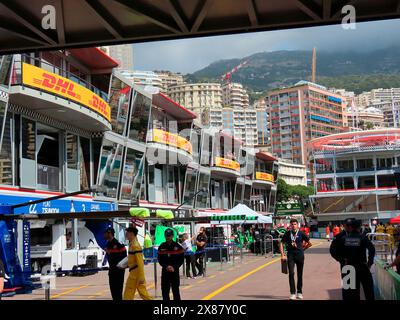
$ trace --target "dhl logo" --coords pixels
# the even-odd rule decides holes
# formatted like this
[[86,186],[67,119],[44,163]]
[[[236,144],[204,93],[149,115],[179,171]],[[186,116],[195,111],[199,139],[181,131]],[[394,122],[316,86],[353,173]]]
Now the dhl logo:
[[66,79],[60,78],[57,79],[56,77],[52,75],[47,73],[43,73],[42,75],[43,79],[41,85],[47,88],[52,89],[61,93],[80,100],[80,96],[75,92],[74,91],[74,87],[75,87],[73,82]]

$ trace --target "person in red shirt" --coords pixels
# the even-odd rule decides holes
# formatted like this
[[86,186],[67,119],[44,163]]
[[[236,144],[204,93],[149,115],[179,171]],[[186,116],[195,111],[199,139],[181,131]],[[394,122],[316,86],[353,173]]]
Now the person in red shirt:
[[335,225],[332,231],[334,239],[341,231],[340,228],[336,225]]
[[307,237],[310,237],[310,228],[306,225],[304,228],[305,233]]
[[329,224],[326,228],[326,236],[328,243],[330,240],[330,229]]

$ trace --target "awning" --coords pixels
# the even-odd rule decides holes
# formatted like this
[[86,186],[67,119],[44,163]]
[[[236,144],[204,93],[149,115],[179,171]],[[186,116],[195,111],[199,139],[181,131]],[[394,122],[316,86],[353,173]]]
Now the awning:
[[86,48],[72,49],[68,50],[74,58],[75,58],[92,70],[104,70],[104,72],[111,72],[112,69],[118,67],[118,62],[98,48],[96,47],[89,47],[91,48]]
[[224,214],[220,215],[214,215],[210,214],[210,220],[212,224],[243,224],[266,223],[272,223],[272,217],[263,215],[256,212],[250,208],[243,204],[239,204]]
[[161,93],[157,93],[159,94],[154,94],[152,100],[153,105],[154,105],[162,109],[168,114],[172,115],[175,119],[180,120],[192,120],[196,118],[197,116],[189,110],[179,104],[168,97]]

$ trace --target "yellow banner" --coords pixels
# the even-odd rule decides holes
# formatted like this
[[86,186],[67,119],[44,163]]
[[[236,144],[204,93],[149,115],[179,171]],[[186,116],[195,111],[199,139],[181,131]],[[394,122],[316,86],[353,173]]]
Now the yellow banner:
[[256,172],[256,180],[262,180],[274,182],[274,176],[270,174],[262,172]]
[[159,143],[167,145],[170,145],[178,148],[184,150],[189,153],[192,154],[192,146],[190,142],[184,138],[176,134],[171,133],[169,132],[158,129],[153,129],[153,141]]
[[87,107],[99,113],[109,121],[111,121],[110,107],[108,103],[90,90],[66,78],[29,64],[23,62],[23,68],[22,72],[23,76],[23,84],[29,86],[41,89],[45,91],[50,92],[74,101]]
[[227,159],[220,157],[216,157],[216,159],[215,166],[220,167],[226,168],[240,172],[240,164],[237,162],[233,160]]

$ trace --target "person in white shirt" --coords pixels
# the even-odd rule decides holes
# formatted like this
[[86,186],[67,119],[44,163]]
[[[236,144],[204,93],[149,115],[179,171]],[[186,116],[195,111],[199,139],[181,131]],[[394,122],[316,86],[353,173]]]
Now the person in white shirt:
[[[196,277],[195,256],[192,246],[191,240],[186,232],[182,237],[183,241],[182,244],[181,244],[184,250],[185,259],[186,263],[186,274],[187,278],[194,278]],[[190,275],[190,269],[192,269],[193,276]]]

